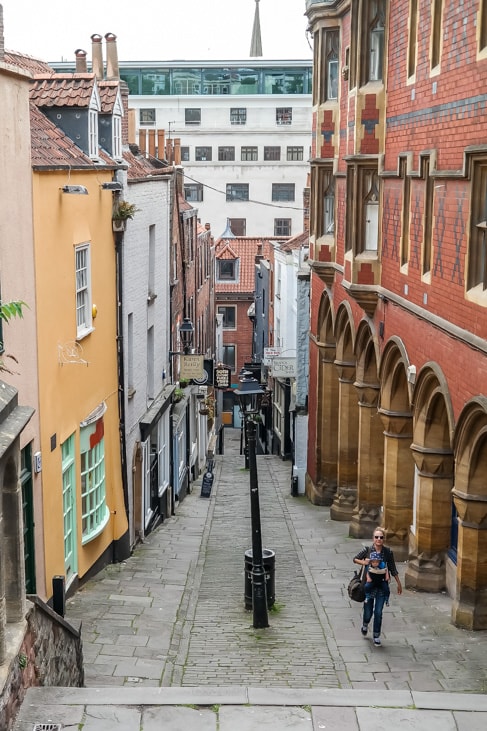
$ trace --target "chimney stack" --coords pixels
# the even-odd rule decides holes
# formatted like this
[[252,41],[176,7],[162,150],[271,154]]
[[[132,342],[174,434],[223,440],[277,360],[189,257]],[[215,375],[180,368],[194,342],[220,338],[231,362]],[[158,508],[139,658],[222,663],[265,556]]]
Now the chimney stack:
[[78,49],[75,51],[76,65],[76,73],[87,73],[87,52],[82,49]]
[[106,43],[107,63],[107,79],[119,79],[119,67],[117,45],[116,41],[118,37],[112,33],[107,33],[105,36]]
[[91,36],[92,46],[92,70],[98,80],[102,80],[104,75],[103,61],[102,40],[102,36],[98,34],[94,34]]

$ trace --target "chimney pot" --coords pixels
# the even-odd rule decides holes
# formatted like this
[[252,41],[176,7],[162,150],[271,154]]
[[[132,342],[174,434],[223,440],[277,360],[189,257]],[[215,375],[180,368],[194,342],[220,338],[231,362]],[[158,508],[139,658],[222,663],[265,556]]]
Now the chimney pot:
[[97,79],[103,79],[103,61],[102,40],[102,36],[98,34],[94,34],[91,36],[92,46],[92,69],[94,74]]
[[117,47],[117,36],[112,33],[105,34],[107,61],[107,79],[119,79],[119,67]]
[[76,65],[76,73],[87,73],[87,52],[82,49],[78,49],[75,51]]

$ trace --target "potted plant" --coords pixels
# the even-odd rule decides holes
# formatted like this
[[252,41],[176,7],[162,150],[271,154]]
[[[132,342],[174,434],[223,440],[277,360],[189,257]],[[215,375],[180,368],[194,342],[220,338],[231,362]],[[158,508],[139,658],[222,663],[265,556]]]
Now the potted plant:
[[178,387],[174,389],[173,396],[173,402],[177,402],[181,401],[184,396],[184,390]]
[[136,206],[136,205],[124,200],[120,200],[115,206],[112,213],[113,229],[115,231],[121,231],[125,230],[127,219],[133,219],[136,212],[140,210]]

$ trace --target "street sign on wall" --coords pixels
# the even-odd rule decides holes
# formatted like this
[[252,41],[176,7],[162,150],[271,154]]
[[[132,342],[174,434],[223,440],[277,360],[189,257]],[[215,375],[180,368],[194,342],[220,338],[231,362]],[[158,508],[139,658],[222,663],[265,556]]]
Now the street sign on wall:
[[187,380],[196,379],[194,380],[202,379],[204,374],[204,355],[180,355],[180,379]]
[[271,362],[271,376],[278,378],[287,378],[296,377],[296,357],[285,358],[287,357],[274,357]]
[[264,353],[263,364],[266,366],[271,366],[273,359],[281,355],[282,351],[282,347],[264,347]]

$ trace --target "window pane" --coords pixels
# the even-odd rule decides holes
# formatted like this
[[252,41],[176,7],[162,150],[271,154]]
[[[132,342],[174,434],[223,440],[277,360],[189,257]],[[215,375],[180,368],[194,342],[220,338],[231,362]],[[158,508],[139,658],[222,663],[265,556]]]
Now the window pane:
[[230,218],[229,220],[230,226],[232,233],[236,236],[246,236],[246,218]]
[[280,160],[280,156],[281,148],[278,146],[265,146],[264,149],[264,161],[276,161]]
[[223,328],[228,329],[235,329],[236,325],[236,306],[218,306],[218,313],[223,315]]
[[188,125],[199,125],[201,122],[201,108],[185,108],[185,123]]
[[203,147],[195,147],[195,160],[200,161],[212,161],[212,147],[207,146]]
[[303,161],[303,146],[294,146],[292,147],[287,147],[287,161]]
[[291,236],[291,219],[274,219],[274,236]]
[[258,157],[258,148],[253,146],[248,147],[241,147],[241,161],[257,161]]
[[223,345],[223,363],[229,367],[234,371],[235,369],[235,345]]
[[246,124],[247,118],[247,108],[230,108],[230,120],[232,125],[242,125]]
[[156,94],[163,95],[168,95],[170,90],[169,77],[169,71],[144,69],[141,73],[141,78],[142,94],[152,95]]
[[295,184],[286,184],[272,184],[272,201],[295,201]]
[[276,108],[276,123],[279,125],[290,125],[292,122],[292,108]]
[[186,147],[181,147],[181,160],[184,161],[189,161],[190,159],[190,148],[185,146]]
[[223,146],[218,148],[218,161],[235,161],[235,148],[232,146]]
[[235,260],[218,260],[218,278],[228,280],[235,280],[236,264]]
[[174,69],[172,72],[172,85],[174,94],[189,95],[201,93],[201,69]]
[[156,112],[155,108],[148,108],[144,109],[139,109],[139,119],[141,124],[149,124],[153,125],[156,121]]
[[249,184],[226,184],[226,200],[229,201],[239,200],[242,201],[249,201]]

